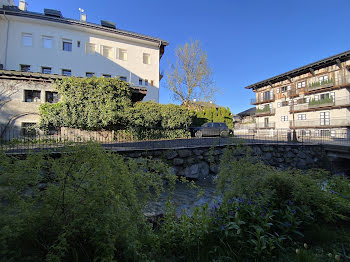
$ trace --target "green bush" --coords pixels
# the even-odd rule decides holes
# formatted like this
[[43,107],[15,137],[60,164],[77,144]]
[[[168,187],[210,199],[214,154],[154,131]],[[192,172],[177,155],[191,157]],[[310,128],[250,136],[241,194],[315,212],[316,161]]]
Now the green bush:
[[209,108],[201,109],[194,111],[193,112],[194,116],[193,117],[193,125],[198,126],[202,125],[208,122],[221,122],[226,123],[229,128],[232,129],[233,127],[233,122],[232,115],[229,109],[230,108],[218,107],[220,108],[211,107]]
[[68,127],[91,130],[105,128],[122,125],[124,118],[124,112],[126,108],[131,106],[131,94],[129,84],[117,78],[81,78],[71,77],[59,80],[55,83],[55,87],[62,99],[59,103],[55,104],[44,103],[40,107],[40,111],[41,119],[40,126],[44,128],[55,127]]
[[328,98],[324,98],[319,100],[312,99],[309,101],[309,105],[319,105],[324,104],[333,103],[333,98],[331,97],[326,97]]
[[92,145],[81,147],[75,147],[62,152],[61,158],[53,159],[47,155],[37,154],[29,155],[24,161],[0,154],[0,167],[1,171],[0,182],[0,205],[1,209],[0,218],[0,253],[1,261],[123,261],[131,260],[141,261],[152,255],[149,247],[157,244],[157,238],[142,212],[146,204],[150,200],[154,201],[163,189],[163,178],[167,177],[170,184],[174,183],[174,178],[166,167],[160,162],[127,160],[118,155],[106,152],[100,147]]

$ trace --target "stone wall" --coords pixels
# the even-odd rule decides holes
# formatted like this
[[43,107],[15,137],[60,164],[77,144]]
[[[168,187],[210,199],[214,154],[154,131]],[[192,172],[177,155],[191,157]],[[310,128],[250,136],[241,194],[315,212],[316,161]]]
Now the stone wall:
[[[173,171],[176,175],[183,176],[192,179],[200,180],[215,177],[219,172],[219,164],[224,151],[224,147],[217,147],[213,148],[203,148],[183,149],[161,150],[138,151],[126,152],[122,152],[120,153],[131,158],[150,157],[157,159],[161,159],[170,165]],[[296,168],[304,170],[315,167],[327,168],[327,162],[325,154],[321,146],[315,145],[307,145],[303,146],[297,145],[262,145],[250,145],[251,151],[251,156],[261,160],[265,163],[272,166],[283,169],[292,168]],[[239,158],[245,156],[245,150],[235,150],[233,157]]]

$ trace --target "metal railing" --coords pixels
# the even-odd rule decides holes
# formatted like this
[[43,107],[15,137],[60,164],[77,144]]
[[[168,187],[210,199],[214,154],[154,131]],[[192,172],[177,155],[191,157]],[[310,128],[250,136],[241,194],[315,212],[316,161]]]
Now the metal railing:
[[275,122],[257,122],[256,125],[258,129],[262,129],[266,128],[267,129],[271,128],[275,128]]
[[304,98],[305,103],[295,105],[291,105],[290,107],[290,111],[301,111],[311,109],[326,107],[330,107],[335,106],[335,107],[340,106],[350,106],[350,96],[341,97],[337,97],[337,96],[332,100],[334,101],[325,100],[325,103],[322,102],[322,99],[318,100],[319,102],[320,103],[312,104],[306,103],[306,102]]
[[350,119],[342,118],[338,118],[322,119],[318,118],[320,119],[302,120],[294,120],[294,125],[292,120],[291,122],[290,120],[290,128],[296,127],[297,128],[314,128],[318,127],[319,128],[338,127],[349,127],[350,125]]
[[270,96],[268,97],[263,97],[263,99],[260,98],[256,99],[251,99],[251,104],[253,105],[257,104],[266,103],[273,102],[275,100],[274,96]]
[[255,115],[258,116],[263,116],[274,115],[275,113],[275,109],[273,108],[268,108],[270,109],[266,110],[265,109],[261,111],[256,111]]

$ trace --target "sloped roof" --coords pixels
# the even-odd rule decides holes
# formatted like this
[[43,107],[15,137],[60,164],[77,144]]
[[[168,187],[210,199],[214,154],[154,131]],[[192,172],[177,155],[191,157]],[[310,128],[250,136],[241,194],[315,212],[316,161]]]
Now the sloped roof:
[[254,115],[256,111],[256,107],[251,107],[253,108],[250,108],[237,114],[238,116],[242,117],[247,116]]
[[54,22],[65,24],[76,25],[84,27],[112,33],[125,36],[144,40],[154,42],[160,43],[160,45],[165,46],[169,45],[169,43],[159,38],[154,37],[146,35],[125,30],[119,29],[115,29],[102,26],[98,24],[67,18],[61,17],[48,16],[44,14],[35,12],[23,11],[19,9],[15,6],[4,6],[4,8],[0,8],[0,11],[7,15],[10,15],[23,17]]
[[310,64],[300,67],[282,74],[276,76],[245,87],[245,88],[250,89],[255,89],[263,87],[272,84],[292,78],[309,72],[313,70],[318,70],[327,66],[333,65],[339,63],[337,62],[342,62],[347,61],[350,57],[350,50],[347,51],[327,58],[326,58]]

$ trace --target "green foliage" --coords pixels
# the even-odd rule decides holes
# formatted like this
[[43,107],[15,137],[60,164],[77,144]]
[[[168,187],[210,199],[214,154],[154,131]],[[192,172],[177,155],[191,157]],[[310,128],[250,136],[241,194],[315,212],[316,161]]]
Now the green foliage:
[[24,160],[20,160],[0,154],[1,171],[0,182],[1,189],[0,194],[0,253],[1,261],[124,261],[128,260],[139,261],[144,261],[150,254],[149,246],[157,241],[157,237],[153,234],[151,226],[145,219],[142,212],[146,203],[150,200],[154,201],[163,189],[163,178],[166,177],[170,184],[174,184],[175,177],[171,175],[168,168],[158,161],[132,161],[115,154],[105,152],[102,148],[94,145],[66,149],[58,159],[53,159],[46,155],[36,154],[30,155]]
[[229,128],[232,129],[233,127],[233,122],[232,115],[229,108],[219,107],[220,108],[211,107],[207,108],[196,111],[193,111],[194,116],[193,117],[193,123],[195,126],[199,126],[208,122],[222,122],[226,123]]
[[49,126],[58,127],[63,126],[84,129],[99,129],[122,124],[124,119],[123,111],[131,105],[131,96],[129,84],[117,78],[79,78],[71,77],[57,81],[55,86],[63,100],[56,104],[44,104],[40,106],[40,111],[41,119],[40,126],[48,128]]
[[258,108],[256,109],[256,113],[259,113],[270,112],[270,106],[269,105],[265,105],[263,109]]
[[333,103],[333,98],[331,97],[326,97],[328,98],[324,98],[319,100],[312,99],[309,101],[309,105],[319,105],[324,104]]
[[134,104],[134,106],[127,109],[125,113],[125,117],[127,120],[127,126],[134,129],[187,129],[191,124],[191,112],[187,109],[181,106],[170,104],[165,105],[152,102],[139,102]]
[[333,78],[332,80],[331,78],[327,80],[317,81],[309,84],[309,88],[314,88],[329,84],[333,84],[334,83]]

